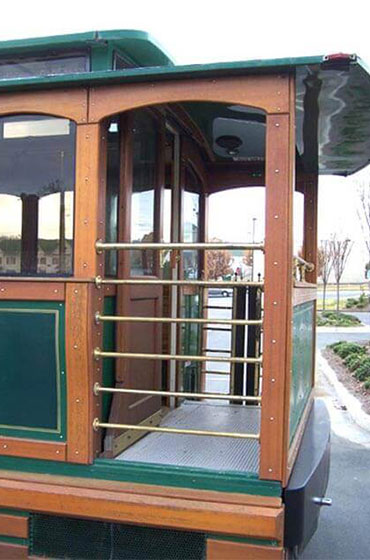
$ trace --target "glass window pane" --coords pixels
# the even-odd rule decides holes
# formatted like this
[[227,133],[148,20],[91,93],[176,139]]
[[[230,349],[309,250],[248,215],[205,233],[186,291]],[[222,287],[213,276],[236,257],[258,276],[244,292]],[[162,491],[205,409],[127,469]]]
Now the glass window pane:
[[73,229],[75,168],[75,124],[65,119],[32,115],[24,115],[0,118],[0,269],[3,274],[39,275],[72,275]]
[[[198,193],[201,187],[201,184],[198,178],[192,170],[188,168],[185,175],[186,183],[184,194],[184,242],[193,243],[199,242],[200,238],[199,223],[200,195]],[[189,279],[197,279],[199,275],[199,255],[198,251],[190,251],[183,251],[183,264],[184,278]]]
[[[113,121],[109,124],[108,135],[107,158],[107,181],[106,204],[106,242],[117,242],[118,238],[118,206],[119,194],[120,174],[119,127],[117,122]],[[111,277],[117,276],[117,251],[105,251],[105,275]]]
[[[157,173],[157,136],[155,120],[148,113],[137,113],[134,119],[133,134],[133,175],[131,217],[131,241],[136,242],[154,242],[154,202]],[[154,275],[154,255],[153,251],[131,251],[131,275]]]
[[7,79],[38,76],[55,75],[84,72],[88,71],[89,60],[86,53],[76,53],[53,58],[43,55],[31,57],[21,57],[13,59],[4,59],[0,60],[0,79]]

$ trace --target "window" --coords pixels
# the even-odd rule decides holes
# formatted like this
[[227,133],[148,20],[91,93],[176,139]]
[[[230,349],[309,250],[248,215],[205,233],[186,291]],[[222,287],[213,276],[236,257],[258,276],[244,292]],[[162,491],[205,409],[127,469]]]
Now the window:
[[52,256],[56,259],[47,275],[70,275],[73,271],[72,262],[75,165],[75,124],[67,119],[32,115],[19,115],[0,118],[0,252],[5,258],[5,264],[0,262],[0,274],[7,274],[29,276],[46,273],[46,264]]
[[51,75],[70,74],[88,71],[89,59],[87,53],[79,52],[73,53],[64,53],[58,56],[53,56],[42,54],[38,56],[34,56],[0,59],[0,80],[16,78]]
[[[157,153],[158,143],[156,130],[157,126],[155,119],[148,113],[138,112],[135,116],[133,130],[133,174],[131,220],[131,241],[136,242],[149,243],[154,242],[154,210],[155,190],[157,179]],[[150,250],[131,251],[131,275],[154,275],[154,253]]]

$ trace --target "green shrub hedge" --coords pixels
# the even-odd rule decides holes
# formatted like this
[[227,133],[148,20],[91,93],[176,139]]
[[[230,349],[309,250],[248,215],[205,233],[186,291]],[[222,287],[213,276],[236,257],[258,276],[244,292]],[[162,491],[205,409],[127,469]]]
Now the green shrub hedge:
[[334,326],[338,327],[342,326],[344,327],[357,326],[361,324],[361,321],[357,317],[348,314],[338,313],[335,311],[324,311],[317,315],[317,326]]
[[344,341],[340,341],[329,345],[329,348],[342,359],[344,364],[353,374],[356,379],[365,384],[363,386],[366,390],[370,390],[370,350],[367,346],[356,343]]

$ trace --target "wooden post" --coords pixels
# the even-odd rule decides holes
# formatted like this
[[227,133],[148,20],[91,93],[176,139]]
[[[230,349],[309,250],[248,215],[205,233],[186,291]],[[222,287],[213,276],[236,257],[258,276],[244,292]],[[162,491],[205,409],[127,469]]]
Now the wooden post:
[[104,227],[106,168],[105,162],[106,154],[106,135],[105,126],[99,124],[77,125],[76,186],[75,233],[74,278],[92,279],[103,272],[104,255],[97,253],[95,247],[96,240],[105,237],[105,231]]
[[285,475],[289,434],[289,397],[290,391],[292,299],[293,279],[292,275],[293,243],[292,218],[295,140],[294,135],[294,98],[292,84],[289,86],[289,100],[290,112],[286,114],[270,114],[267,118],[266,169],[266,220],[265,265],[264,332],[261,437],[260,478],[283,481]]
[[306,272],[306,280],[311,283],[317,283],[317,247],[318,243],[317,236],[317,223],[318,201],[318,176],[313,174],[308,177],[304,184],[304,259],[314,264],[315,268],[312,272]]
[[100,435],[93,431],[93,418],[100,415],[101,399],[93,395],[93,386],[96,381],[101,381],[102,364],[94,360],[93,353],[94,347],[102,345],[102,327],[96,324],[94,319],[96,311],[103,312],[103,291],[95,287],[93,280],[97,275],[103,274],[104,256],[97,254],[95,247],[96,240],[105,237],[104,229],[105,223],[106,139],[105,125],[100,124],[86,125],[77,126],[76,194],[74,276],[79,282],[66,284],[66,342],[68,413],[67,460],[73,462],[90,463],[100,450]]

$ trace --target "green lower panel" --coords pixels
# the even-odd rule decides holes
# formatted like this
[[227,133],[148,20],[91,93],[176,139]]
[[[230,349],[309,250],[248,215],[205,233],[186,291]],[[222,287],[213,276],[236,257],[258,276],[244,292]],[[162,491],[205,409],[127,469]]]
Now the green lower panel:
[[57,302],[33,301],[0,301],[0,435],[17,437],[59,441],[65,439],[66,411],[66,382],[64,336],[64,304]]
[[313,376],[314,344],[314,302],[312,301],[294,307],[293,320],[293,345],[292,368],[291,390],[290,399],[290,441],[292,441],[304,409],[312,388]]

